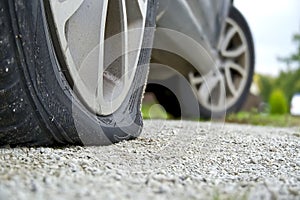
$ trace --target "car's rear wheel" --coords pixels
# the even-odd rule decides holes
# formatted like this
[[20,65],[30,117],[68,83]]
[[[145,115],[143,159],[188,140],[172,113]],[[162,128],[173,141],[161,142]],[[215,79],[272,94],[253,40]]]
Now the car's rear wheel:
[[200,113],[202,117],[209,118],[216,118],[224,116],[227,113],[238,111],[247,97],[252,80],[254,69],[254,65],[255,57],[253,41],[250,29],[246,21],[243,16],[236,8],[232,6],[223,31],[218,48],[218,55],[216,61],[215,59],[216,67],[211,72],[203,76],[197,72],[193,72],[189,74],[189,80],[193,88],[197,94],[200,107]]
[[19,0],[0,2],[0,91],[0,145],[61,145],[68,144],[103,145],[138,136],[142,127],[142,120],[140,110],[140,104],[148,71],[155,21],[155,0],[81,0],[49,1],[35,0],[31,1]]

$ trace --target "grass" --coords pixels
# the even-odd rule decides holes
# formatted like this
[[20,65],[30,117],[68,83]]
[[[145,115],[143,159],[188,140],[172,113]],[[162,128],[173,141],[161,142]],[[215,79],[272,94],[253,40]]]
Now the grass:
[[[264,126],[287,127],[300,127],[300,117],[295,117],[288,114],[282,115],[273,115],[265,113],[258,113],[256,110],[251,112],[242,112],[231,114],[226,117],[226,122],[232,123],[247,124],[257,125]],[[158,102],[154,96],[155,95],[148,94],[144,100],[142,107],[142,114],[144,119],[174,119],[172,115],[168,114],[162,106],[158,104]],[[197,119],[201,121],[206,121],[203,119]]]
[[[264,126],[287,127],[300,127],[300,117],[295,117],[288,114],[284,115],[272,115],[263,113],[251,112],[241,112],[237,113],[231,114],[226,117],[226,122],[230,123],[247,124]],[[143,104],[142,108],[142,112],[144,119],[172,119],[173,117],[165,111],[163,107],[158,104]],[[203,119],[200,120],[203,121]]]
[[226,117],[226,122],[234,123],[247,124],[258,125],[265,126],[286,127],[293,127],[300,126],[300,117],[295,117],[288,114],[282,115],[277,115],[265,114],[253,112],[240,112],[235,114],[231,114]]

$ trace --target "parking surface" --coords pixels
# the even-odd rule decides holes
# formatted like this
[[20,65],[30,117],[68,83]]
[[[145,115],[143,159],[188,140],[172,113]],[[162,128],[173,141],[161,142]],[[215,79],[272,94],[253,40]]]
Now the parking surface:
[[122,199],[225,199],[300,199],[300,128],[278,128],[235,125],[178,121],[146,121],[144,132],[138,139],[104,147],[71,147],[58,149],[42,148],[0,149],[0,199]]

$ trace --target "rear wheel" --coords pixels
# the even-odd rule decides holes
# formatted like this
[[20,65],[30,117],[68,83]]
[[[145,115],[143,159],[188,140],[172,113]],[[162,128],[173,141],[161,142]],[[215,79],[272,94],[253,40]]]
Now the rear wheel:
[[202,117],[209,118],[209,117],[216,118],[224,116],[227,113],[238,111],[246,99],[252,80],[254,69],[254,65],[255,57],[253,41],[250,29],[246,21],[240,12],[235,7],[231,7],[230,12],[225,25],[223,33],[221,35],[218,51],[218,58],[215,62],[217,66],[216,68],[206,75],[202,76],[197,72],[193,72],[189,74],[189,80],[193,88],[197,92],[200,108],[200,113]]
[[63,145],[68,144],[103,145],[138,136],[142,127],[142,120],[140,110],[141,100],[147,75],[152,43],[153,29],[155,22],[155,0],[82,0],[52,1],[32,0],[0,1],[0,64],[0,145]]

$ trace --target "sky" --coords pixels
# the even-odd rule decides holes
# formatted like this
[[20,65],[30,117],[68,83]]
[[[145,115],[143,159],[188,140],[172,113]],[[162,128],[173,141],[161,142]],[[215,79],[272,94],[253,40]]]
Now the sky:
[[285,57],[296,51],[296,46],[292,41],[293,34],[300,33],[300,0],[283,0],[285,1],[277,0],[235,0],[235,5],[243,14],[248,22],[253,34],[256,53],[256,72],[258,73],[267,74],[275,76],[279,74],[280,70],[287,68],[285,64],[278,62],[277,57]]

